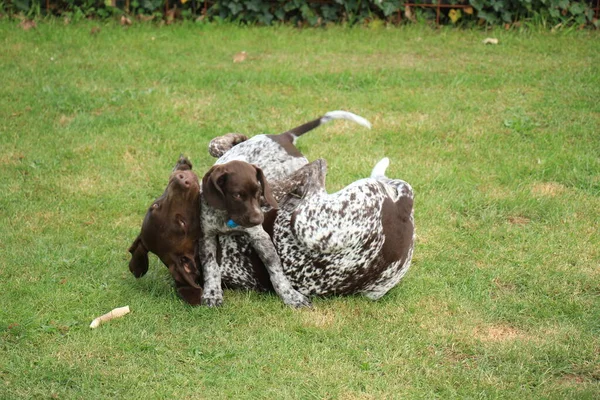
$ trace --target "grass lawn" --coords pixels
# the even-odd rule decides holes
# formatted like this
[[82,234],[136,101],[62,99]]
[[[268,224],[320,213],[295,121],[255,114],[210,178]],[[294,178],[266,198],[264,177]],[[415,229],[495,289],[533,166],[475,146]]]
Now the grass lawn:
[[[247,28],[185,24],[173,26],[135,25],[127,29],[113,24],[45,22],[29,32],[18,28],[18,22],[0,21],[0,399],[39,398],[199,399],[228,398],[303,399],[480,398],[599,399],[600,389],[600,33],[588,31],[572,33],[435,30],[417,26],[388,29],[331,29]],[[187,154],[201,175],[213,164],[206,147],[212,137],[228,132],[278,133],[337,108],[356,112],[373,122],[372,131],[338,120],[303,137],[298,145],[309,159],[326,158],[329,164],[328,189],[332,192],[366,175],[381,156],[391,157],[389,176],[410,181],[416,193],[415,212],[418,238],[411,269],[399,286],[376,303],[361,297],[314,299],[314,310],[287,309],[275,295],[226,290],[223,308],[188,307],[175,294],[168,271],[152,256],[149,274],[137,281],[128,270],[128,247],[137,234],[146,208],[162,191],[179,153]],[[88,327],[93,318],[128,303],[133,313],[93,330]],[[247,61],[233,64],[233,55],[245,49]],[[498,37],[500,45],[482,45],[487,36]]]

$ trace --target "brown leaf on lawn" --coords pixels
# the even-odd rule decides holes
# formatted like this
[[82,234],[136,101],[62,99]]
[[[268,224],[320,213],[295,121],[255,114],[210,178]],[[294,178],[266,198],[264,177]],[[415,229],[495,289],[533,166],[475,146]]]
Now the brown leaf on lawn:
[[94,36],[98,34],[101,30],[101,28],[96,26],[91,29],[90,34]]
[[246,61],[247,55],[246,51],[242,51],[234,55],[233,60],[234,63],[238,63]]
[[410,7],[411,6],[405,5],[404,14],[407,19],[413,22],[415,22],[415,18]]
[[20,26],[23,30],[27,31],[37,27],[36,21],[24,19],[20,24]]
[[509,222],[514,225],[525,225],[529,223],[530,221],[530,219],[526,217],[520,216],[512,216],[508,218],[508,220]]
[[123,15],[120,20],[121,25],[125,26],[129,26],[133,24],[132,23],[131,19]]

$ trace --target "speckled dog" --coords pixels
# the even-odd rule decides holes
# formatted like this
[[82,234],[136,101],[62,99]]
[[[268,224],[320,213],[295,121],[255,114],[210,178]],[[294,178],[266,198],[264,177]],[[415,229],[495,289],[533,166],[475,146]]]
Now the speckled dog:
[[[287,193],[279,201],[279,209],[266,213],[264,227],[270,234],[281,260],[284,273],[293,287],[306,296],[323,296],[361,293],[371,299],[379,299],[399,282],[410,267],[414,243],[413,192],[409,184],[401,180],[387,178],[384,173],[390,161],[386,157],[376,165],[370,177],[355,182],[336,193],[328,194],[325,190],[326,164],[324,160],[317,160],[303,167],[278,184],[280,193]],[[243,237],[220,237],[221,261],[221,272],[226,285],[235,288],[270,290],[269,284],[264,278],[260,261],[254,254],[249,242]]]
[[[223,263],[228,263],[227,259],[218,260],[218,237],[238,236],[242,235],[266,270],[273,288],[285,303],[293,307],[311,306],[308,298],[293,288],[283,271],[280,259],[268,234],[263,228],[263,212],[261,208],[261,201],[274,209],[278,208],[267,179],[281,180],[308,162],[293,145],[297,137],[333,119],[348,119],[369,127],[369,122],[354,114],[342,111],[334,111],[280,135],[259,135],[245,141],[243,135],[229,135],[211,142],[209,147],[211,154],[219,154],[224,150],[229,149],[206,174],[202,181],[201,208],[200,217],[203,235],[199,242],[199,253],[204,283],[202,298],[202,304],[209,306],[220,306],[223,300],[222,281]],[[250,163],[259,163],[259,167]]]

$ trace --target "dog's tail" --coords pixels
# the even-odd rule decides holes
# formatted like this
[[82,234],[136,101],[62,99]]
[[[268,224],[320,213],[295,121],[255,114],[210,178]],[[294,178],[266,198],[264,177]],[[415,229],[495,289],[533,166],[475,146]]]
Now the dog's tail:
[[341,119],[352,121],[369,129],[371,128],[370,122],[361,116],[345,111],[331,111],[321,117],[303,124],[288,131],[281,134],[290,137],[290,138],[294,144],[298,137],[332,120]]
[[380,178],[385,178],[386,176],[385,174],[390,162],[389,158],[385,157],[379,161],[374,167],[371,173],[370,177],[375,179]]

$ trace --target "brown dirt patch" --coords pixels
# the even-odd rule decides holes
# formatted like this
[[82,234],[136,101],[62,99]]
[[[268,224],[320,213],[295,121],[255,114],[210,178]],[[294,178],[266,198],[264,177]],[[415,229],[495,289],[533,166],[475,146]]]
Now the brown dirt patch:
[[24,159],[25,157],[23,153],[17,153],[11,152],[13,153],[9,153],[0,155],[0,165],[16,165]]
[[323,329],[330,328],[335,325],[336,320],[336,316],[334,312],[330,310],[311,309],[313,310],[302,310],[301,313],[302,326],[308,327],[323,328]]
[[543,183],[538,183],[533,185],[531,189],[531,193],[537,196],[554,197],[558,195],[562,194],[567,191],[567,188],[563,185],[559,183],[553,182],[547,182]]
[[526,335],[515,328],[508,326],[498,325],[494,325],[496,326],[479,327],[475,329],[474,335],[480,340],[486,342],[502,342],[529,339]]
[[531,220],[529,218],[521,216],[512,216],[508,218],[508,222],[514,225],[525,225],[529,224]]
[[69,116],[62,114],[64,115],[61,115],[58,121],[59,125],[61,126],[65,126],[69,124],[74,118],[74,116]]
[[373,395],[366,393],[359,393],[351,391],[352,392],[345,392],[341,393],[339,399],[342,400],[373,400],[377,398]]

